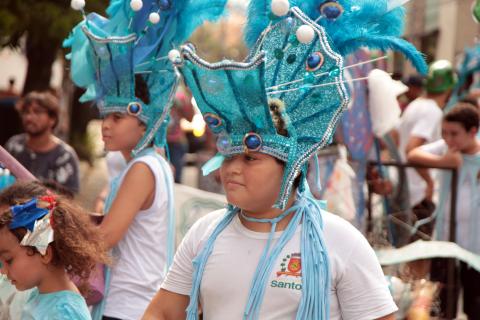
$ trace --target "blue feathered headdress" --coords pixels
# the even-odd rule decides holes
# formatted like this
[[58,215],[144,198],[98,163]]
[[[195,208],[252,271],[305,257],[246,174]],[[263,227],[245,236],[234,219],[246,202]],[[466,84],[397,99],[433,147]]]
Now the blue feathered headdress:
[[[146,133],[132,152],[133,156],[153,142],[160,147],[164,145],[170,109],[178,82],[178,77],[168,58],[169,52],[187,39],[196,28],[206,20],[214,20],[222,14],[227,0],[112,0],[107,10],[108,19],[92,12],[74,28],[71,35],[64,43],[64,47],[71,47],[71,52],[68,56],[71,61],[71,77],[75,84],[88,90],[79,100],[84,101],[95,100],[102,115],[114,112],[124,112],[138,117],[146,126]],[[143,81],[148,88],[150,101],[143,101],[134,94],[136,82]]]
[[[453,108],[456,104],[456,103],[464,98],[468,95],[471,88],[480,88],[480,84],[478,80],[474,78],[470,79],[476,73],[480,72],[480,44],[478,44],[473,47],[465,49],[463,56],[463,58],[458,66],[458,80],[445,110],[446,113]],[[469,79],[473,81],[473,83],[469,83]]]
[[[373,5],[374,1],[356,1],[358,9],[348,2],[349,6],[344,9],[341,5],[344,1],[320,1],[320,16],[307,15],[298,7],[290,8],[288,0],[275,0],[272,9],[275,15],[270,12],[270,1],[251,1],[246,36],[251,42],[256,39],[250,54],[244,62],[232,62],[227,60],[211,64],[198,57],[193,46],[189,44],[183,46],[176,64],[190,89],[210,129],[218,136],[217,147],[220,153],[205,166],[207,172],[218,168],[224,157],[244,152],[256,151],[271,155],[285,162],[285,171],[280,194],[275,204],[278,208],[284,208],[289,197],[293,183],[299,173],[305,174],[307,161],[311,155],[330,143],[337,123],[349,100],[349,94],[344,82],[350,81],[345,79],[343,55],[361,45],[377,47],[383,42],[402,44],[402,50],[408,49],[409,55],[419,59],[417,64],[422,68],[426,65],[414,47],[393,35],[401,29],[402,19],[396,15],[386,24],[385,12]],[[376,35],[367,42],[365,33],[359,34],[349,23],[333,25],[342,19],[345,13],[359,22],[369,16],[369,24],[363,24],[364,30],[374,30]],[[303,1],[303,6],[307,12],[313,11],[313,1]],[[252,25],[261,24],[265,16],[264,29],[260,34]],[[343,43],[341,51],[337,46]]]
[[[297,6],[309,17],[325,29],[330,38],[332,47],[344,57],[362,47],[366,47],[374,49],[399,51],[408,58],[421,74],[426,74],[428,68],[423,57],[412,44],[400,38],[404,28],[404,21],[405,9],[401,6],[409,0],[290,0],[291,6]],[[248,46],[252,47],[265,28],[279,19],[271,13],[271,0],[264,0],[260,1],[251,1],[248,14],[248,21],[245,31],[244,37]]]

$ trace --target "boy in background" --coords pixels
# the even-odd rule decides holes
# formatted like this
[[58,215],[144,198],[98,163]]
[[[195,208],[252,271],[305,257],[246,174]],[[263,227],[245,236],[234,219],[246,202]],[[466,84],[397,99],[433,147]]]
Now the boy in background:
[[[442,139],[435,142],[418,147],[409,152],[408,157],[409,162],[431,166],[451,168],[457,168],[459,171],[457,204],[456,209],[456,243],[465,249],[475,254],[480,254],[480,238],[477,234],[480,230],[480,213],[478,209],[480,204],[480,141],[476,138],[479,127],[479,111],[472,105],[464,103],[459,103],[443,117],[442,126]],[[460,274],[460,282],[464,292],[464,312],[472,319],[480,314],[480,273],[462,262],[456,271]],[[450,172],[444,171],[440,184],[440,194],[435,228],[436,236],[439,240],[448,240],[450,223],[449,204],[450,199],[449,190],[451,181]],[[446,283],[447,275],[446,271],[447,259],[437,259],[432,262],[431,280]],[[456,316],[456,309],[452,315],[446,315],[446,290],[442,289],[440,294],[441,304],[441,315],[448,318]],[[454,289],[458,293],[459,287]]]

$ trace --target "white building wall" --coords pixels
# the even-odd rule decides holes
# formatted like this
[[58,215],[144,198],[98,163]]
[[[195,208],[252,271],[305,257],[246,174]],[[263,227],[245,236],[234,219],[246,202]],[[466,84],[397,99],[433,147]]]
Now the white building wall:
[[[12,77],[16,79],[15,88],[16,92],[21,92],[25,81],[28,63],[25,56],[20,49],[16,49],[5,48],[0,51],[0,90],[4,89],[8,87],[8,80]],[[50,82],[50,87],[58,89],[62,86],[63,72],[63,63],[61,59],[57,59],[52,67],[52,76]]]
[[439,36],[437,44],[436,53],[436,59],[445,59],[450,61],[454,61],[455,57],[455,49],[457,33],[458,9],[458,1],[439,1],[439,13],[438,17],[439,21],[438,25],[439,29]]

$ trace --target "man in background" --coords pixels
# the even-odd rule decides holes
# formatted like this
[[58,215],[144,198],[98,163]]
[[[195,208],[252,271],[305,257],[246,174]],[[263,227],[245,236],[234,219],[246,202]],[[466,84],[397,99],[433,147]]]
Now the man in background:
[[59,115],[59,106],[58,99],[49,92],[30,92],[18,104],[18,108],[25,133],[13,136],[6,142],[6,149],[24,166],[35,176],[42,181],[53,181],[63,186],[71,192],[76,193],[79,189],[79,164],[77,156],[73,148],[55,136],[53,131],[58,123]]
[[419,75],[411,75],[402,82],[409,88],[407,92],[399,98],[399,103],[402,113],[403,113],[408,105],[422,95],[424,90],[424,78]]

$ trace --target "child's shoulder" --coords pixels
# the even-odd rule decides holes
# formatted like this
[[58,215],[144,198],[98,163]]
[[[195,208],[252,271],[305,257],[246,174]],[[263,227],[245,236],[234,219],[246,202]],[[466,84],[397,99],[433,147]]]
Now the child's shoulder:
[[162,174],[166,170],[168,171],[170,168],[168,162],[161,156],[156,154],[148,153],[147,154],[139,156],[131,160],[126,169],[125,172],[132,170],[132,168],[143,165],[147,166],[152,172],[153,175],[158,174]]
[[220,209],[215,211],[211,212],[200,218],[191,226],[184,238],[183,241],[187,243],[194,248],[198,249],[202,247],[203,243],[207,240],[209,236],[228,211],[225,209]]
[[22,318],[35,319],[69,320],[90,320],[91,318],[89,311],[84,298],[80,294],[70,291],[62,291],[46,294],[39,294],[38,290],[33,290],[27,303],[27,307],[24,311]]
[[341,217],[326,211],[322,211],[324,237],[328,248],[342,256],[347,256],[354,250],[370,250],[371,248],[364,236],[354,225]]
[[327,211],[322,211],[322,217],[324,225],[324,232],[327,237],[335,236],[336,237],[349,238],[353,238],[364,237],[361,233],[353,224],[341,217]]
[[194,223],[189,231],[190,232],[195,232],[208,233],[208,231],[214,228],[220,221],[225,215],[228,211],[224,208],[225,209],[221,209],[214,211],[213,211],[200,218]]
[[58,293],[58,296],[56,297],[55,312],[55,317],[52,319],[65,320],[90,320],[91,318],[89,311],[84,298],[79,294],[69,291],[63,291]]

